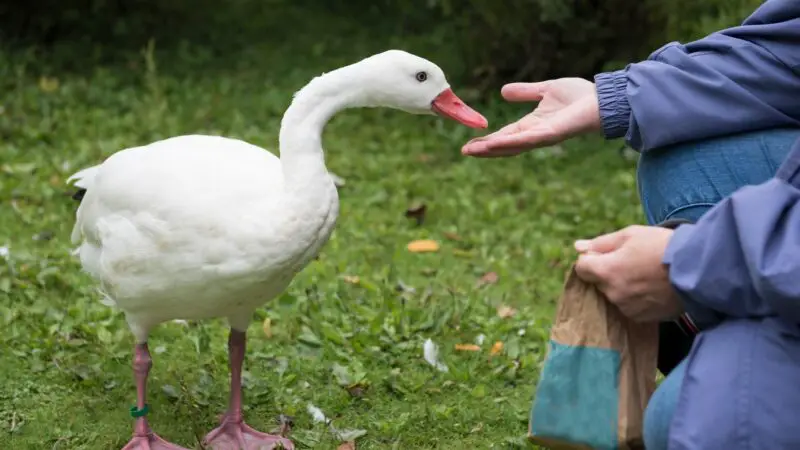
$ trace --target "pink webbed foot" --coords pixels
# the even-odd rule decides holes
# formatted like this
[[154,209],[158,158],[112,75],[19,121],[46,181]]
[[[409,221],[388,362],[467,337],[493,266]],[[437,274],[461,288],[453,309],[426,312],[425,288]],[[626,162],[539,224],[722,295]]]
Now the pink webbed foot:
[[133,439],[121,450],[189,450],[187,449],[168,442],[153,433],[146,435],[134,436]]
[[222,423],[219,427],[211,431],[203,440],[203,445],[210,450],[276,450],[281,449],[290,450],[294,450],[294,445],[290,440],[280,436],[267,434],[257,431],[242,421],[233,421],[223,417]]

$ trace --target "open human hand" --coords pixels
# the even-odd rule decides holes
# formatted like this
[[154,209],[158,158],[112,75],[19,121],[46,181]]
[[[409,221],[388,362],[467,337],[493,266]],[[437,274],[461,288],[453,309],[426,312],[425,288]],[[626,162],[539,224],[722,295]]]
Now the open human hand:
[[661,227],[649,226],[632,226],[589,240],[575,242],[576,250],[581,253],[575,267],[577,275],[585,281],[595,284],[599,290],[627,316],[639,322],[653,322],[676,318],[682,311],[683,306],[669,279],[667,268],[662,262],[666,248],[673,234],[673,230]]
[[505,85],[500,92],[508,102],[540,102],[531,113],[491,134],[471,140],[462,147],[462,154],[477,157],[501,157],[512,156],[533,149],[552,145],[581,134],[601,130],[598,102],[594,83],[581,78],[563,78],[535,83],[513,83]]

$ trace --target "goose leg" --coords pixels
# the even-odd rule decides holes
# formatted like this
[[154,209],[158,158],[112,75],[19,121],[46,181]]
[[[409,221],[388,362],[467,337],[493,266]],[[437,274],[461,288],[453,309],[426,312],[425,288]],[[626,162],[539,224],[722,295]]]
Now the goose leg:
[[221,420],[220,426],[212,431],[205,437],[203,444],[212,450],[261,450],[280,449],[293,450],[294,446],[291,441],[280,436],[266,434],[253,429],[244,422],[242,414],[242,393],[241,376],[246,344],[245,332],[231,329],[228,345],[231,381],[230,382],[230,397],[228,410]]
[[146,416],[146,385],[149,372],[152,366],[152,360],[146,343],[136,344],[133,366],[137,390],[137,402],[136,409],[130,413],[135,417],[134,434],[132,440],[121,450],[188,450],[163,440],[150,429]]

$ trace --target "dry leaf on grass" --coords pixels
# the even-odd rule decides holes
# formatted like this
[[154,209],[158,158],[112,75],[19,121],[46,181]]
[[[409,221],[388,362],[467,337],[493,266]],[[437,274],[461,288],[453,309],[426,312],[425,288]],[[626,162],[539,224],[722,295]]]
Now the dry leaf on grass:
[[439,250],[439,245],[437,241],[431,240],[417,240],[410,242],[407,246],[408,251],[415,253],[431,252],[435,252]]
[[271,324],[271,320],[268,316],[267,318],[265,318],[262,324],[262,329],[264,333],[267,338],[272,338],[273,334],[272,335]]
[[480,287],[491,284],[495,284],[499,278],[498,274],[494,272],[489,272],[485,274],[477,281],[476,286]]
[[272,434],[277,434],[283,437],[288,437],[294,425],[294,417],[283,414],[280,414],[277,419],[278,427],[271,431]]
[[498,317],[503,318],[508,318],[514,316],[517,312],[517,310],[509,306],[505,305],[501,305],[497,307],[497,313]]
[[424,203],[420,203],[412,206],[407,209],[405,213],[405,218],[416,219],[417,225],[421,225],[424,221],[427,207]]
[[466,250],[458,249],[457,248],[452,251],[453,255],[463,258],[471,258],[475,256],[474,252]]
[[459,351],[471,351],[475,352],[480,351],[480,346],[475,344],[455,344],[455,349]]
[[342,277],[343,281],[350,284],[357,285],[361,282],[359,276],[353,275],[343,275]]
[[365,394],[365,393],[368,388],[366,385],[360,384],[355,384],[345,388],[348,393],[353,397],[358,398],[362,398]]
[[499,353],[503,350],[504,345],[502,341],[496,341],[492,347],[490,351],[490,355],[495,355]]
[[354,450],[356,449],[356,445],[354,441],[349,441],[341,444],[337,447],[337,450]]
[[451,232],[444,232],[443,235],[446,239],[454,241],[461,241],[462,239],[458,234]]

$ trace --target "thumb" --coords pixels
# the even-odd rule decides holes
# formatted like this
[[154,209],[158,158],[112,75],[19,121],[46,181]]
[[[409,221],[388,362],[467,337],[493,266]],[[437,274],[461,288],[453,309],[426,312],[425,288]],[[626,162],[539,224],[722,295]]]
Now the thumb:
[[620,248],[629,237],[628,230],[624,229],[618,231],[600,236],[590,240],[579,240],[575,242],[574,246],[577,251],[581,253],[608,253]]
[[525,102],[538,101],[542,100],[548,89],[549,85],[549,81],[542,81],[544,82],[530,83],[512,83],[504,85],[501,90],[501,94],[508,102]]
[[578,277],[586,282],[600,285],[606,283],[605,276],[609,273],[606,269],[609,260],[614,255],[608,255],[593,253],[580,255],[575,264],[574,268]]

